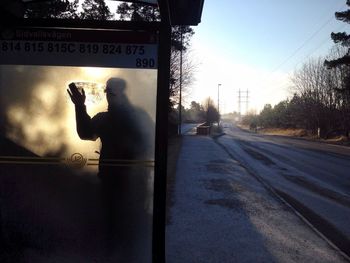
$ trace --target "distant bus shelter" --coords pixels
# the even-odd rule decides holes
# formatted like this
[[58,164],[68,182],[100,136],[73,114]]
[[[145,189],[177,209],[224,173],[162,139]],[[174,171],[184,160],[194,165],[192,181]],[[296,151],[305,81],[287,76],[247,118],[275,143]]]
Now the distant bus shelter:
[[[153,184],[152,200],[152,231],[151,262],[165,262],[165,226],[168,110],[171,40],[171,27],[176,25],[183,26],[194,26],[200,23],[204,0],[163,0],[123,1],[159,6],[161,20],[157,22],[78,20],[56,19],[23,19],[23,5],[33,2],[51,2],[47,0],[18,0],[5,2],[1,7],[0,40],[0,108],[6,115],[0,115],[5,121],[0,121],[0,179],[2,183],[11,181],[10,174],[17,170],[19,181],[27,173],[35,170],[38,165],[42,171],[60,170],[56,166],[68,165],[74,174],[76,166],[84,168],[87,174],[99,165],[99,153],[95,145],[84,146],[75,151],[76,140],[71,139],[71,135],[67,135],[60,146],[57,140],[71,128],[75,130],[75,122],[66,123],[74,118],[70,115],[74,110],[62,105],[70,105],[69,96],[64,98],[61,91],[57,94],[57,88],[48,85],[49,81],[64,84],[69,80],[73,80],[85,90],[87,108],[94,108],[97,113],[102,107],[104,84],[93,80],[122,75],[132,84],[139,87],[131,90],[128,94],[133,104],[143,109],[149,115],[154,127],[141,127],[145,130],[154,130],[154,138],[149,145],[151,157],[140,160],[113,160],[106,165],[113,166],[133,166],[147,167],[147,173],[154,176],[148,182]],[[0,222],[1,226],[0,239],[6,237],[6,227],[12,222],[7,222],[6,199],[0,202]],[[54,123],[62,125],[62,129],[52,132]],[[28,86],[31,79],[28,74],[35,77],[35,85]],[[63,151],[70,152],[69,156],[62,156]],[[16,94],[16,88],[23,96]],[[58,102],[53,105],[50,101]],[[42,111],[36,112],[41,107]]]

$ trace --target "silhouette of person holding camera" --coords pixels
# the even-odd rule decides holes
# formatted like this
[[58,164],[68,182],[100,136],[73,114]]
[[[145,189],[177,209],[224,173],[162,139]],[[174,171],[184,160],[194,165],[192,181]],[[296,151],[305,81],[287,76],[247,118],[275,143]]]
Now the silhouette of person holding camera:
[[110,247],[111,251],[115,251],[122,262],[146,262],[144,256],[138,258],[138,254],[142,255],[142,249],[151,251],[150,242],[151,231],[150,226],[151,218],[146,206],[149,200],[150,170],[143,165],[144,161],[152,158],[153,150],[154,123],[146,112],[132,105],[125,93],[126,83],[122,78],[111,78],[107,81],[105,91],[108,104],[108,110],[97,114],[91,118],[87,112],[85,104],[86,95],[83,89],[81,93],[74,83],[69,84],[68,94],[75,106],[77,133],[82,140],[95,140],[100,137],[101,143],[98,178],[100,178],[102,187],[102,199],[106,212],[107,242]]

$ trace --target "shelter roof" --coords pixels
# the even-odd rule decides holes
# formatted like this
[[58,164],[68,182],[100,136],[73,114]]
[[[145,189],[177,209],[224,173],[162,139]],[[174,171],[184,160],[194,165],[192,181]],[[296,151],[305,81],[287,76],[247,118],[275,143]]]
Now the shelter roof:
[[[204,0],[163,0],[168,1],[171,24],[174,25],[186,25],[193,26],[198,25],[201,21],[202,12]],[[128,0],[120,1],[118,2],[131,2],[157,6],[159,0]],[[13,4],[17,3],[16,9],[18,10],[18,3],[29,3],[51,1],[49,0],[11,0],[6,2]],[[118,1],[116,0],[109,0],[112,1]]]

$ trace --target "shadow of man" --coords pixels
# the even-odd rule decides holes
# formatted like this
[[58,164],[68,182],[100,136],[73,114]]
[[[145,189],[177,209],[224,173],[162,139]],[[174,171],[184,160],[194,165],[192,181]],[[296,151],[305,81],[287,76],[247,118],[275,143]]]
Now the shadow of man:
[[152,181],[151,168],[146,166],[153,157],[154,123],[146,112],[132,105],[125,93],[126,83],[122,78],[110,78],[106,84],[106,97],[108,104],[108,110],[97,114],[92,118],[88,115],[85,104],[86,95],[83,88],[81,92],[74,83],[69,84],[68,94],[75,106],[77,133],[82,140],[92,140],[101,139],[101,145],[98,176],[101,182],[102,198],[105,213],[106,235],[106,246],[109,256],[118,258],[119,262],[151,262],[151,214],[149,210],[152,194]]

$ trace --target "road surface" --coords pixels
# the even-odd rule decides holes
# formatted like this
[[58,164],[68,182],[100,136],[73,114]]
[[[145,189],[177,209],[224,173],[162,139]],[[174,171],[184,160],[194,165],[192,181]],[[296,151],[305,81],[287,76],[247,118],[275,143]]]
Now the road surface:
[[169,212],[170,217],[166,230],[166,247],[167,263],[217,263],[247,262],[320,263],[346,263],[346,258],[333,248],[288,207],[267,189],[264,185],[224,149],[216,140],[209,136],[182,136],[181,150],[177,164],[176,177],[172,198],[173,202]]
[[295,208],[306,220],[330,241],[349,256],[350,250],[350,148],[346,147],[277,136],[267,136],[243,131],[231,124],[226,123],[224,130],[225,135],[220,137],[216,141],[221,146],[235,159],[239,161],[246,169],[280,197]]

